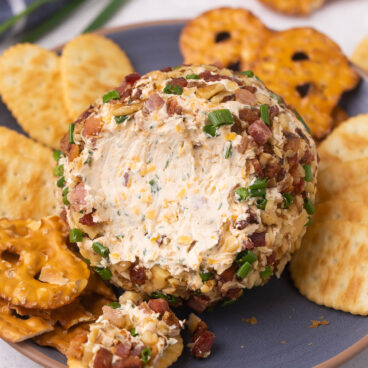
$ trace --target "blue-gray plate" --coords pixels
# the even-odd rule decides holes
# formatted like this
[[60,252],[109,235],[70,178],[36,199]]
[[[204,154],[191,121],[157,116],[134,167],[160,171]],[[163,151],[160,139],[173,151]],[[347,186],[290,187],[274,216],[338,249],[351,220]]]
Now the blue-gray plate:
[[[316,305],[300,295],[293,285],[287,270],[280,280],[274,279],[265,286],[248,291],[234,304],[224,307],[217,307],[214,311],[204,313],[203,318],[216,335],[216,341],[210,358],[205,360],[194,360],[187,348],[174,367],[209,368],[237,367],[284,368],[336,367],[368,346],[368,319]],[[182,59],[178,46],[178,38],[184,23],[183,20],[143,24],[106,30],[102,32],[121,46],[127,53],[137,71],[141,74],[168,66],[174,66],[182,63]],[[12,346],[45,367],[64,367],[66,359],[54,349],[39,347],[31,342]],[[368,112],[368,82],[364,81],[353,91],[345,95],[342,99],[341,104],[351,116]],[[0,103],[0,120],[2,124],[17,130],[22,131],[4,105]],[[310,329],[311,320],[329,320],[328,325]],[[258,322],[253,325],[243,321],[254,316]],[[185,317],[186,311],[178,311],[181,317]]]

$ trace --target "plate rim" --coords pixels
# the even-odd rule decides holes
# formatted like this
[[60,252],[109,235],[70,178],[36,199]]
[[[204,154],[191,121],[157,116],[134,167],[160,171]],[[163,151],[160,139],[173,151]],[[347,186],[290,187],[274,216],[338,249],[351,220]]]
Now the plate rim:
[[[17,351],[28,358],[46,368],[68,368],[65,365],[51,358],[33,347],[28,342],[12,343],[3,339],[1,339]],[[341,352],[325,361],[313,367],[314,368],[336,368],[354,357],[364,350],[368,348],[368,332],[365,336]],[[122,31],[146,27],[167,25],[182,24],[188,22],[192,18],[176,18],[174,19],[165,19],[154,21],[147,21],[128,24],[120,26],[107,27],[90,33],[96,33],[102,35],[106,35]],[[51,49],[56,52],[61,50],[66,43],[63,43]]]

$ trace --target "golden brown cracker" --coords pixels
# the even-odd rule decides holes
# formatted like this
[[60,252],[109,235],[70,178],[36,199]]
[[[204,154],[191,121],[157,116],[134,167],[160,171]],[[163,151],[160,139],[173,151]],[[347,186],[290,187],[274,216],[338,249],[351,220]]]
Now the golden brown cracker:
[[242,55],[243,67],[247,69],[251,68],[257,56],[259,49],[272,32],[252,13],[244,8],[226,8],[224,7],[210,10],[191,20],[184,28],[181,33],[179,42],[181,51],[184,59],[184,64],[219,64],[224,67],[229,67],[236,70]]
[[337,220],[331,220],[314,224],[309,228],[300,248],[293,256],[290,267],[292,277],[296,286],[302,294],[312,301],[325,306],[355,314],[368,315],[368,249],[367,245],[368,233],[368,227],[361,224]]
[[55,187],[56,178],[53,176],[52,171],[55,165],[51,150],[29,139],[24,136],[4,127],[0,127],[0,194],[1,198],[0,209],[0,217],[14,218],[28,218],[39,219],[45,216],[55,214],[59,212],[58,203],[56,198]]
[[345,200],[339,199],[334,197],[333,199],[323,202],[317,205],[315,213],[313,216],[313,222],[316,223],[333,220],[340,220],[358,223],[363,224],[368,226],[368,206],[360,202],[356,202],[349,200]]
[[49,147],[58,148],[60,140],[67,129],[69,119],[63,98],[59,56],[54,53],[32,44],[18,44],[5,51],[0,57],[0,95],[12,113],[24,130],[33,138]]
[[333,131],[319,146],[318,150],[321,161],[321,167],[322,167],[331,163],[336,159],[343,161],[350,161],[360,159],[368,158],[368,114],[363,114],[351,118],[347,120]]
[[334,199],[343,200],[362,203],[360,204],[367,206],[368,206],[368,181],[366,181],[362,183],[357,185],[352,185],[348,186],[341,191],[337,193],[334,197]]
[[368,37],[365,37],[358,45],[354,51],[351,57],[351,60],[357,65],[363,69],[368,72]]
[[289,15],[296,15],[305,16],[318,9],[324,4],[325,0],[259,0],[260,2],[276,11]]
[[90,293],[94,293],[104,297],[105,298],[111,301],[115,301],[117,300],[116,296],[110,286],[105,282],[93,271],[90,272],[90,277],[88,283],[88,284],[84,292],[84,294]]
[[164,352],[160,359],[158,360],[156,368],[167,368],[174,364],[181,355],[183,350],[183,341],[180,335],[174,337],[177,341],[176,343],[167,347]]
[[117,44],[105,37],[95,34],[85,34],[77,37],[65,45],[61,58],[63,87],[65,99],[70,116],[75,120],[92,103],[109,89],[119,86],[122,83],[124,76],[133,72],[133,68],[126,54]]
[[78,336],[87,332],[89,327],[89,323],[83,323],[76,326],[67,331],[60,326],[56,326],[54,330],[37,337],[33,340],[39,345],[44,346],[48,346],[53,347],[63,354],[67,355],[70,345],[71,341]]
[[28,319],[20,318],[17,315],[14,310],[10,309],[7,302],[3,300],[0,300],[0,337],[4,339],[15,343],[23,341],[27,339],[32,338],[41,334],[49,332],[53,330],[53,326],[50,322],[39,317],[32,316]]
[[317,201],[322,202],[331,198],[348,187],[364,183],[364,182],[368,181],[368,159],[362,159],[351,161],[342,161],[337,159],[327,165],[321,166],[318,173],[317,190]]
[[275,34],[267,40],[260,52],[255,72],[265,83],[268,88],[281,95],[287,103],[291,105],[299,112],[310,128],[314,137],[320,139],[327,135],[331,130],[333,122],[332,113],[340,98],[342,93],[355,87],[359,80],[358,74],[350,67],[347,59],[337,44],[325,35],[311,28],[294,28]]
[[[72,302],[85,289],[89,276],[89,271],[85,263],[74,255],[66,246],[65,241],[66,224],[58,217],[54,216],[37,221],[29,220],[8,220],[4,218],[0,220],[0,296],[15,305],[20,305],[26,308],[55,309]],[[48,278],[52,272],[52,281]]]

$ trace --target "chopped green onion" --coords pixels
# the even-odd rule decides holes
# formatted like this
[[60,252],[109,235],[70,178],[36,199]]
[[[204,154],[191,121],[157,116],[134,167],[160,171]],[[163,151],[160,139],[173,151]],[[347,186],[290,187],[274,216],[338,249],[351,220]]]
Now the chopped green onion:
[[306,227],[310,226],[313,222],[313,218],[311,216],[308,218],[308,222],[305,224],[305,228]]
[[97,29],[102,27],[110,18],[116,14],[118,10],[121,6],[126,0],[110,0],[110,2],[103,8],[102,12],[98,14],[96,18],[84,29],[83,33],[91,32]]
[[232,152],[232,142],[229,142],[228,146],[225,153],[225,159],[227,159],[231,156]]
[[182,65],[177,65],[173,67],[172,66],[172,70],[176,70],[182,67]]
[[267,199],[263,198],[260,198],[256,200],[256,204],[257,208],[261,210],[265,210],[266,208],[267,203]]
[[177,304],[179,300],[178,301],[178,297],[175,296],[170,294],[164,294],[160,292],[156,291],[151,294],[151,299],[157,299],[161,298],[166,300],[169,304]]
[[292,205],[294,200],[292,195],[289,193],[283,193],[282,196],[283,196],[284,204],[284,208],[287,209]]
[[109,306],[113,308],[113,309],[117,309],[121,307],[120,303],[118,302],[112,302],[108,304],[107,305]]
[[251,78],[252,77],[254,77],[254,72],[250,70],[245,71],[239,72],[240,75],[245,75]]
[[63,175],[57,182],[57,187],[62,188],[65,186],[65,178]]
[[74,228],[70,230],[69,238],[70,242],[74,243],[77,242],[81,242],[83,238],[83,231],[77,228]]
[[266,125],[269,126],[270,126],[269,108],[268,105],[264,104],[260,106],[260,112],[261,118]]
[[56,161],[60,161],[58,160],[62,157],[62,153],[61,150],[55,150],[53,153],[53,157]]
[[271,266],[267,266],[265,270],[260,272],[260,276],[261,276],[263,283],[265,280],[265,279],[273,275],[273,271]]
[[161,189],[156,182],[152,179],[149,182],[149,183],[151,187],[151,192],[155,194],[156,193]]
[[106,281],[110,280],[112,276],[112,271],[111,273],[110,269],[101,267],[94,267],[94,268],[96,272],[101,278],[102,280]]
[[295,110],[294,109],[295,115],[296,113],[297,118],[304,126],[308,132],[308,133],[312,134],[310,129],[300,114]]
[[249,192],[247,188],[243,187],[238,187],[240,188],[236,188],[235,191],[237,201],[241,202],[242,201],[246,200],[249,196]]
[[96,253],[105,258],[108,258],[109,256],[110,250],[102,244],[98,242],[94,242],[92,246],[92,248],[94,251]]
[[127,115],[122,115],[120,116],[116,116],[114,117],[116,124],[120,124],[126,121],[127,120],[129,116]]
[[240,267],[237,272],[236,274],[239,278],[243,280],[249,273],[251,271],[252,267],[250,263],[248,262],[244,262]]
[[305,171],[305,181],[307,182],[311,182],[313,181],[313,177],[311,169],[311,166],[309,164],[305,164],[304,166],[303,164],[303,167]]
[[53,175],[57,177],[63,176],[64,172],[64,165],[60,165],[56,166],[53,170]]
[[151,358],[152,351],[151,350],[149,347],[145,347],[142,351],[141,354],[141,358],[144,364],[147,364]]
[[216,135],[216,127],[212,126],[214,125],[208,124],[210,125],[206,125],[203,127],[203,131],[209,135],[213,137],[217,136]]
[[261,197],[265,197],[266,195],[266,190],[265,188],[261,188],[259,189],[250,189],[250,197],[254,198]]
[[164,88],[163,92],[167,94],[181,95],[183,91],[182,87],[181,87],[177,85],[173,85],[170,83]]
[[258,258],[257,255],[252,252],[248,250],[249,251],[243,251],[239,253],[237,257],[236,262],[242,264],[246,262],[250,263],[251,264],[255,262]]
[[254,189],[261,189],[266,188],[266,185],[268,178],[261,179],[257,178],[254,182],[253,184],[249,185],[249,189],[253,190]]
[[201,271],[200,276],[203,282],[205,282],[211,279],[212,277],[213,279],[213,275],[211,271],[210,273],[209,271],[207,272],[202,272]]
[[314,204],[313,204],[312,200],[308,197],[307,196],[304,200],[304,208],[309,215],[310,215],[314,214],[315,210]]
[[66,204],[66,206],[70,204],[70,203],[66,195],[62,197],[62,201],[65,206]]
[[187,76],[186,74],[186,79],[190,80],[191,79],[200,79],[200,76],[197,74],[188,74]]
[[118,100],[120,99],[120,95],[118,91],[114,90],[112,90],[103,95],[103,103],[106,103],[110,101],[111,100]]
[[67,187],[65,187],[62,192],[62,195],[65,196],[69,193],[69,188]]
[[220,302],[220,305],[224,307],[225,306],[233,304],[236,300],[237,299],[233,299],[227,298],[229,299],[225,299]]
[[229,109],[218,109],[220,110],[216,110],[209,112],[208,117],[212,125],[216,128],[217,128],[224,125],[231,125],[234,123],[234,119]]
[[75,144],[73,135],[74,133],[75,125],[74,123],[70,123],[69,126],[68,136],[69,138],[69,144],[74,144],[74,142]]
[[134,327],[130,330],[130,334],[134,337],[138,336],[140,334],[137,333],[135,328]]

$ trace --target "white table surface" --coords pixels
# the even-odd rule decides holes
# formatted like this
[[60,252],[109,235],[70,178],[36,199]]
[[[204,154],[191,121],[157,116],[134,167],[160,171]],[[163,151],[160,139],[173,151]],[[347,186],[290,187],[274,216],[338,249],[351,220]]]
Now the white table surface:
[[[180,18],[191,18],[208,9],[220,6],[233,6],[246,7],[259,16],[265,24],[274,29],[283,29],[295,26],[313,26],[327,34],[339,44],[346,54],[350,55],[361,39],[368,35],[368,0],[329,0],[327,5],[316,13],[307,18],[284,17],[264,8],[255,0],[129,0],[117,13],[106,26],[116,26],[145,21]],[[65,42],[77,35],[93,18],[106,3],[106,0],[91,0],[84,4],[65,22],[38,43],[42,46],[50,48]],[[0,340],[0,368],[41,368],[37,365],[11,348],[7,344]],[[365,351],[344,365],[343,368],[368,368],[368,351]],[[20,10],[23,5],[23,0],[10,0]],[[4,40],[0,46],[0,52],[11,43]],[[264,368],[260,366],[254,368]]]

